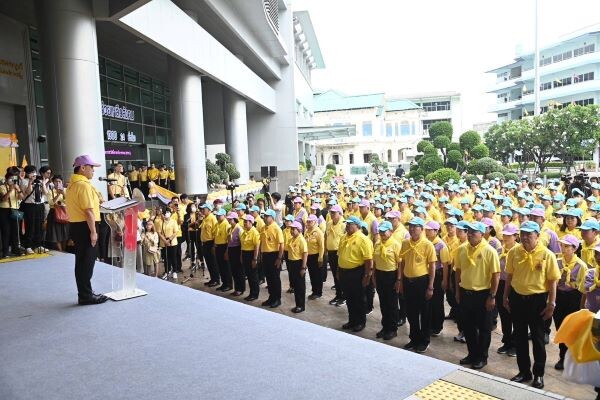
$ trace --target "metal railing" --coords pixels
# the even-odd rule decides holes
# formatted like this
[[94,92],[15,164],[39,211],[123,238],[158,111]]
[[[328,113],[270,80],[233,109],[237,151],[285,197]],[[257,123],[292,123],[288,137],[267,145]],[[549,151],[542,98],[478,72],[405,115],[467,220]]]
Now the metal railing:
[[271,26],[278,35],[279,32],[279,17],[278,4],[278,0],[263,0],[265,14]]

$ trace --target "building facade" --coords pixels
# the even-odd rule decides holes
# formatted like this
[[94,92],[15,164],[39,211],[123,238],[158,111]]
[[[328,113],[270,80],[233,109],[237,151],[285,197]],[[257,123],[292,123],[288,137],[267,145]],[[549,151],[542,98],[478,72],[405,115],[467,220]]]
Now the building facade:
[[56,173],[68,177],[72,172],[71,162],[77,154],[87,153],[102,161],[103,169],[120,160],[127,165],[146,163],[175,165],[178,191],[198,194],[207,193],[205,165],[208,146],[223,146],[241,173],[240,183],[246,182],[250,175],[260,176],[261,166],[276,166],[279,184],[286,186],[298,180],[297,125],[311,116],[312,89],[310,85],[310,70],[325,66],[308,13],[294,12],[290,0],[150,0],[131,1],[109,0],[30,0],[18,1],[0,0],[0,133],[15,134],[19,144],[18,154],[37,166],[49,163]]
[[[539,64],[540,80],[540,99],[541,113],[546,112],[549,106],[560,107],[573,103],[581,105],[598,104],[600,100],[600,26],[595,26],[563,37],[560,41],[541,47]],[[496,82],[489,92],[496,94],[497,101],[489,110],[497,114],[497,122],[520,119],[524,117],[534,115],[534,82],[535,78],[534,61],[535,56],[534,52],[526,52],[518,55],[512,63],[499,67],[487,72],[496,75]]]

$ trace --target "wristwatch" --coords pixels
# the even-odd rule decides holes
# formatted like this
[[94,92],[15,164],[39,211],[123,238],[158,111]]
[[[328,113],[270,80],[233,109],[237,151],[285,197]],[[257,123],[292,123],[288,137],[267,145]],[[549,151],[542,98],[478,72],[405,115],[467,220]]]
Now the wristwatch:
[[492,299],[495,299],[496,294],[490,293],[488,297]]
[[555,307],[556,306],[556,302],[551,302],[549,301],[546,303]]

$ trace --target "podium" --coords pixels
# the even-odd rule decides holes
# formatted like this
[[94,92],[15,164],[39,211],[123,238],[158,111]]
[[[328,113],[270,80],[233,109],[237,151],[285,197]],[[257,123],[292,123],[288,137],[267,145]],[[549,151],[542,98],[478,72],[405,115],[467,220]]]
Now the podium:
[[117,301],[143,296],[148,293],[137,288],[136,283],[136,254],[137,250],[138,208],[140,202],[120,197],[101,204],[100,210],[111,230],[110,241],[110,245],[113,258],[119,258],[119,268],[113,268],[112,277],[112,291],[104,295],[111,299]]

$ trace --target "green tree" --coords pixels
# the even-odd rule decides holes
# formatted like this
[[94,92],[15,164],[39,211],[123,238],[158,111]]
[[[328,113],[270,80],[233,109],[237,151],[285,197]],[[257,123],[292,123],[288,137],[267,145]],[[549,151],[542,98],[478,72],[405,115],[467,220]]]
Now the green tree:
[[372,153],[369,158],[369,162],[374,173],[379,173],[383,172],[388,169],[388,163],[386,162],[382,162],[379,157],[377,153]]
[[470,154],[470,156],[474,159],[478,159],[486,157],[489,157],[489,153],[490,153],[488,148],[485,144],[481,143],[471,149]]
[[446,166],[455,170],[461,173],[464,169],[463,153],[458,150],[450,150],[449,152],[448,150],[447,160],[447,164]]
[[438,149],[440,150],[443,160],[445,166],[447,162],[447,154],[448,150],[447,149],[448,147],[451,143],[451,139],[448,137],[444,135],[438,135],[440,136],[436,136],[433,140],[433,146]]
[[428,155],[424,157],[419,161],[419,170],[421,170],[424,176],[444,167],[443,160],[439,156],[435,155]]
[[485,157],[480,159],[471,161],[467,166],[467,173],[475,175],[485,175],[490,173],[497,172],[499,165],[497,161],[489,157]]
[[312,161],[308,158],[306,158],[305,161],[305,165],[307,169],[307,170],[311,170],[312,168]]
[[424,155],[427,156],[433,155],[437,155],[438,153],[436,149],[433,145],[429,144],[430,145],[426,146],[425,147],[423,150]]
[[239,179],[240,173],[231,161],[231,157],[225,153],[217,153],[215,156],[216,162],[214,163],[208,159],[206,163],[207,179],[208,184],[212,186],[231,180]]
[[417,151],[420,152],[424,152],[425,147],[426,147],[433,144],[430,141],[426,140],[421,140],[417,145]]
[[448,151],[455,150],[461,151],[460,144],[455,142],[452,142],[447,148]]
[[426,181],[431,182],[429,181],[437,180],[438,185],[442,185],[452,179],[456,181],[460,180],[460,174],[453,169],[449,168],[441,168],[432,173],[431,173],[426,176]]
[[443,136],[447,137],[451,141],[453,134],[453,128],[451,123],[446,121],[440,121],[432,124],[429,129],[429,136],[432,140],[438,137]]
[[471,158],[470,153],[473,148],[481,143],[481,138],[478,132],[472,130],[464,132],[459,139],[460,149],[464,152],[465,156],[465,161],[469,161]]

